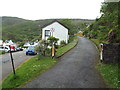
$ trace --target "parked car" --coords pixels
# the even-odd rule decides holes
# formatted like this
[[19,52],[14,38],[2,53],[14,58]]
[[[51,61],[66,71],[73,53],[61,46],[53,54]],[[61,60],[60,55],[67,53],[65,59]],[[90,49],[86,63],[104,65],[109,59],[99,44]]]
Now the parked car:
[[29,46],[26,51],[26,55],[36,55],[37,53],[35,49],[35,46]]
[[24,50],[20,47],[17,47],[16,50],[18,51],[22,51]]
[[6,46],[4,47],[5,46],[0,46],[0,51],[2,51],[9,52],[10,50],[10,48]]
[[0,51],[5,51],[4,47],[2,46],[0,46]]

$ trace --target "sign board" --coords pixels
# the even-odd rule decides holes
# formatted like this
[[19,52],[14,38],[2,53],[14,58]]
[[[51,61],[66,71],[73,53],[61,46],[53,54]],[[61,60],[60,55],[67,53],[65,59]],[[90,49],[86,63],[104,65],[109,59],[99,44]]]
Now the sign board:
[[50,31],[53,32],[56,30],[53,28],[52,27]]

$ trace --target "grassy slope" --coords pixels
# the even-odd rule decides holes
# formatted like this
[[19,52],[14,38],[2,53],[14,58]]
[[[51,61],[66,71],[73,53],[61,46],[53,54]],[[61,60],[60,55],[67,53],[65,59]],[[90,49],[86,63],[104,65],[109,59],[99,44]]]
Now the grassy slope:
[[[25,84],[27,82],[31,80],[37,76],[41,74],[45,71],[47,70],[54,65],[55,65],[55,63],[59,60],[57,59],[51,59],[51,57],[45,57],[41,56],[41,60],[37,60],[36,61],[37,57],[34,57],[28,60],[24,63],[19,66],[16,70],[16,75],[14,78],[13,73],[10,73],[6,79],[4,80],[2,84],[3,88],[13,88],[20,87],[20,86]],[[65,52],[74,47],[77,42],[77,39],[75,40],[64,47],[62,47],[62,48],[58,50],[57,55],[59,55]]]
[[10,39],[16,42],[26,41],[30,40],[29,41],[36,39],[40,39],[41,29],[40,25],[41,26],[42,26],[47,23],[51,21],[52,20],[39,20],[35,21],[31,20],[25,20],[20,18],[14,17],[2,17],[2,39],[5,40]]
[[[99,62],[98,63],[96,67],[101,73],[101,75],[102,75],[104,79],[108,84],[111,88],[120,88],[120,85],[117,83],[120,83],[120,81],[118,77],[120,77],[119,73],[117,72],[120,72],[120,69],[118,67],[120,64],[107,64]],[[98,46],[98,45],[102,42],[97,39],[90,39]]]
[[3,54],[5,54],[5,51],[0,51],[0,55]]

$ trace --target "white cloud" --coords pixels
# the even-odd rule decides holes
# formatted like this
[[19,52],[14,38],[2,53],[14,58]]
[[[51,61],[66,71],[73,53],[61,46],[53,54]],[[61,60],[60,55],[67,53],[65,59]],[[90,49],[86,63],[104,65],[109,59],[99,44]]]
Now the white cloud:
[[98,16],[100,16],[100,13],[99,13],[101,5],[101,2],[105,1],[103,0],[2,0],[1,3],[0,8],[0,12],[1,10],[0,16],[14,16],[23,18],[28,19],[34,20],[38,19],[42,19],[57,18],[79,18],[90,19],[94,19]]

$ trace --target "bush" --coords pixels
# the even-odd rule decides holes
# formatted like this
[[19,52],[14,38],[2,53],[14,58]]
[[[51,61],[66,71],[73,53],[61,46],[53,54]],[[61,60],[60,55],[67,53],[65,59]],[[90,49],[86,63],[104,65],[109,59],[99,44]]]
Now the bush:
[[74,40],[76,36],[69,36],[69,43],[73,41]]
[[46,52],[45,52],[47,56],[51,56],[51,49],[50,48],[46,48]]
[[66,45],[66,43],[63,39],[60,43],[60,44],[62,47]]
[[55,45],[55,49],[58,49],[59,47],[59,45]]
[[23,47],[24,43],[25,42],[19,42],[21,43],[17,46],[19,47]]

